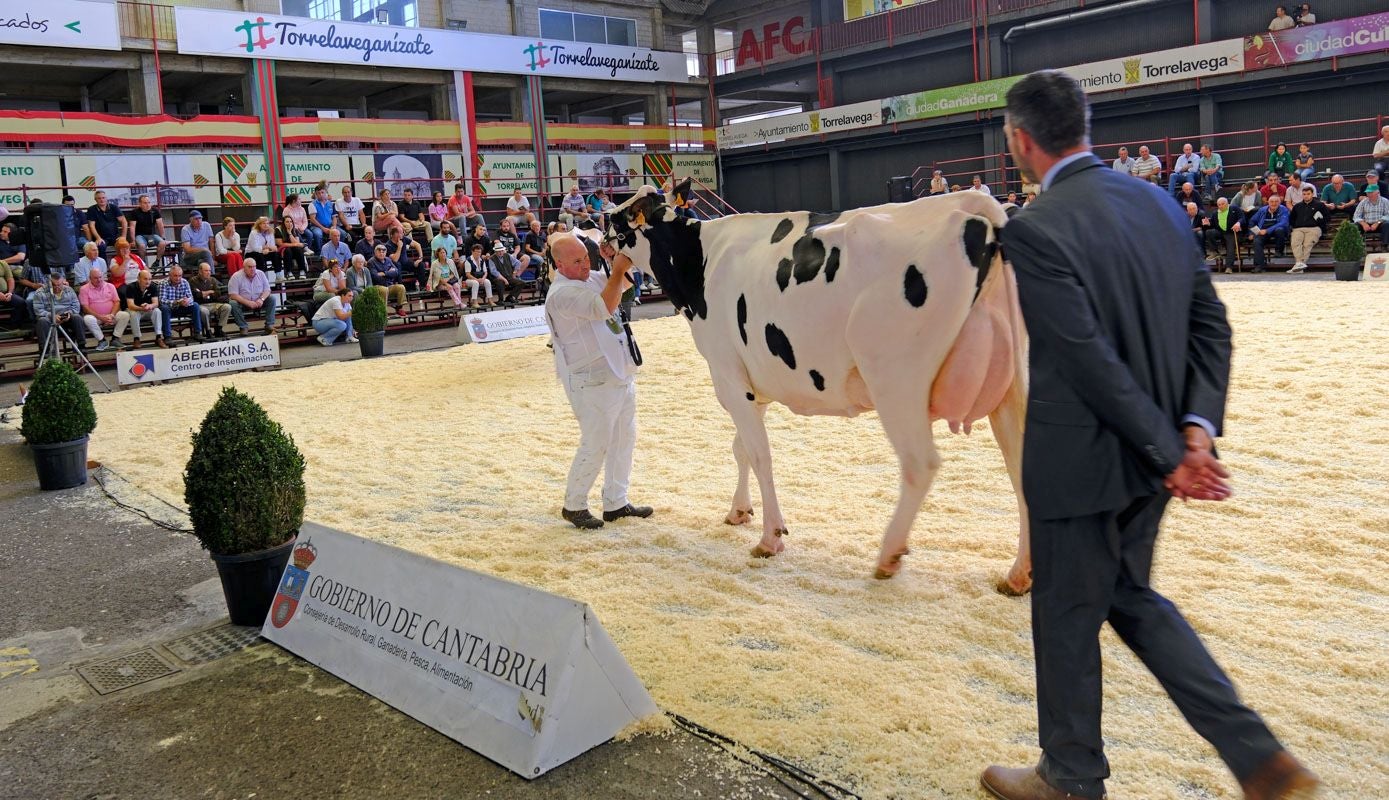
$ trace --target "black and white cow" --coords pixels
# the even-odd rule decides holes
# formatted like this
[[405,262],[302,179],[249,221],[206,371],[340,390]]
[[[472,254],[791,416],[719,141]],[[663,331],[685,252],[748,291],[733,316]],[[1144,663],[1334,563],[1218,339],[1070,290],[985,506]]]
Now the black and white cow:
[[[727,523],[744,524],[752,519],[748,470],[757,474],[764,512],[763,535],[752,553],[765,558],[782,551],[786,527],[776,496],[764,415],[769,402],[781,402],[797,414],[853,416],[875,408],[901,465],[901,486],[898,504],[884,535],[875,575],[887,579],[898,572],[912,525],[941,461],[933,440],[931,421],[944,418],[956,431],[987,415],[1017,492],[1021,522],[1018,554],[1006,582],[1016,592],[1031,583],[1026,516],[1020,481],[1022,430],[1026,401],[1026,340],[1013,273],[996,247],[997,230],[1007,221],[1002,206],[986,193],[965,192],[838,213],[743,214],[706,222],[682,217],[651,187],[645,186],[610,216],[611,231],[637,267],[652,273],[690,324],[696,346],[708,363],[718,399],[732,417],[737,431],[733,444],[739,475]],[[689,192],[688,181],[673,189],[671,201],[678,204]]]

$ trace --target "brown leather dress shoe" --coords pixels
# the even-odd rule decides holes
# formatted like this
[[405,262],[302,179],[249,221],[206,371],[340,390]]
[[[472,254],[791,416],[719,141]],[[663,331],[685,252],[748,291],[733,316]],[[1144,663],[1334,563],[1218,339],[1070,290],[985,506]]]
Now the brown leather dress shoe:
[[1034,767],[1024,768],[1007,768],[996,766],[989,766],[980,777],[981,785],[994,796],[1003,800],[1064,800],[1071,799],[1080,800],[1083,796],[1070,794],[1053,787],[1044,780]]
[[1284,750],[1275,754],[1250,776],[1240,783],[1246,800],[1299,800],[1315,797],[1320,783],[1316,775],[1304,767],[1288,751]]

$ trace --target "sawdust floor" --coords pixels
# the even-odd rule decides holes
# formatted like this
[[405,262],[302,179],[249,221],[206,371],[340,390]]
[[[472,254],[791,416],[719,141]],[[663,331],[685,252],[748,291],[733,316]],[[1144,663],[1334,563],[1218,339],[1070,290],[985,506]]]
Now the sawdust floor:
[[[989,587],[1013,557],[1016,510],[1004,467],[986,425],[971,437],[953,437],[937,424],[945,465],[919,519],[905,574],[888,583],[870,580],[875,554],[897,492],[896,462],[872,414],[855,420],[797,418],[774,405],[769,420],[781,497],[790,528],[787,553],[767,562],[748,557],[759,530],[722,525],[734,483],[730,422],[715,401],[706,370],[680,318],[638,323],[647,363],[639,380],[639,437],[632,499],[656,506],[656,517],[581,534],[558,518],[564,478],[578,435],[541,338],[279,372],[204,379],[101,396],[91,454],[145,490],[180,505],[190,432],[228,381],[253,395],[292,433],[308,460],[309,519],[591,603],[659,705],[878,798],[978,797],[977,774],[988,763],[1028,764],[1036,757],[1028,601],[1001,598]],[[1173,508],[1159,545],[1154,584],[1180,605],[1248,700],[1340,798],[1378,796],[1389,783],[1389,610],[1384,564],[1389,536],[1388,294],[1376,286],[1322,282],[1220,286],[1236,327],[1236,370],[1223,453],[1235,476],[1237,496],[1225,504]],[[1238,797],[1237,787],[1211,749],[1191,731],[1141,664],[1105,631],[1106,735],[1112,768],[1111,797],[1162,800]]]

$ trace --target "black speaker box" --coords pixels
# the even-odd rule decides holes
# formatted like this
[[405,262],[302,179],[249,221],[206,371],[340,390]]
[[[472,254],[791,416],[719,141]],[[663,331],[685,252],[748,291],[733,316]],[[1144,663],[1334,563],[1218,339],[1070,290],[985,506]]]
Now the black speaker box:
[[889,202],[908,202],[914,199],[912,191],[912,178],[909,176],[897,176],[889,178],[888,182],[889,196]]
[[27,231],[28,257],[31,264],[45,268],[68,268],[78,260],[79,256],[76,250],[76,235],[74,209],[66,204],[45,204],[29,204],[22,210]]

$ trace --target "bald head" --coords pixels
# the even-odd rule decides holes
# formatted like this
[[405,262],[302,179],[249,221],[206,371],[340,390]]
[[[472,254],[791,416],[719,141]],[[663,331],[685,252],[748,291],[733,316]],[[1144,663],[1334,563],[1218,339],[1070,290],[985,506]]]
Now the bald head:
[[558,271],[566,278],[583,281],[588,279],[590,268],[587,247],[572,233],[557,233],[549,239],[551,253]]

